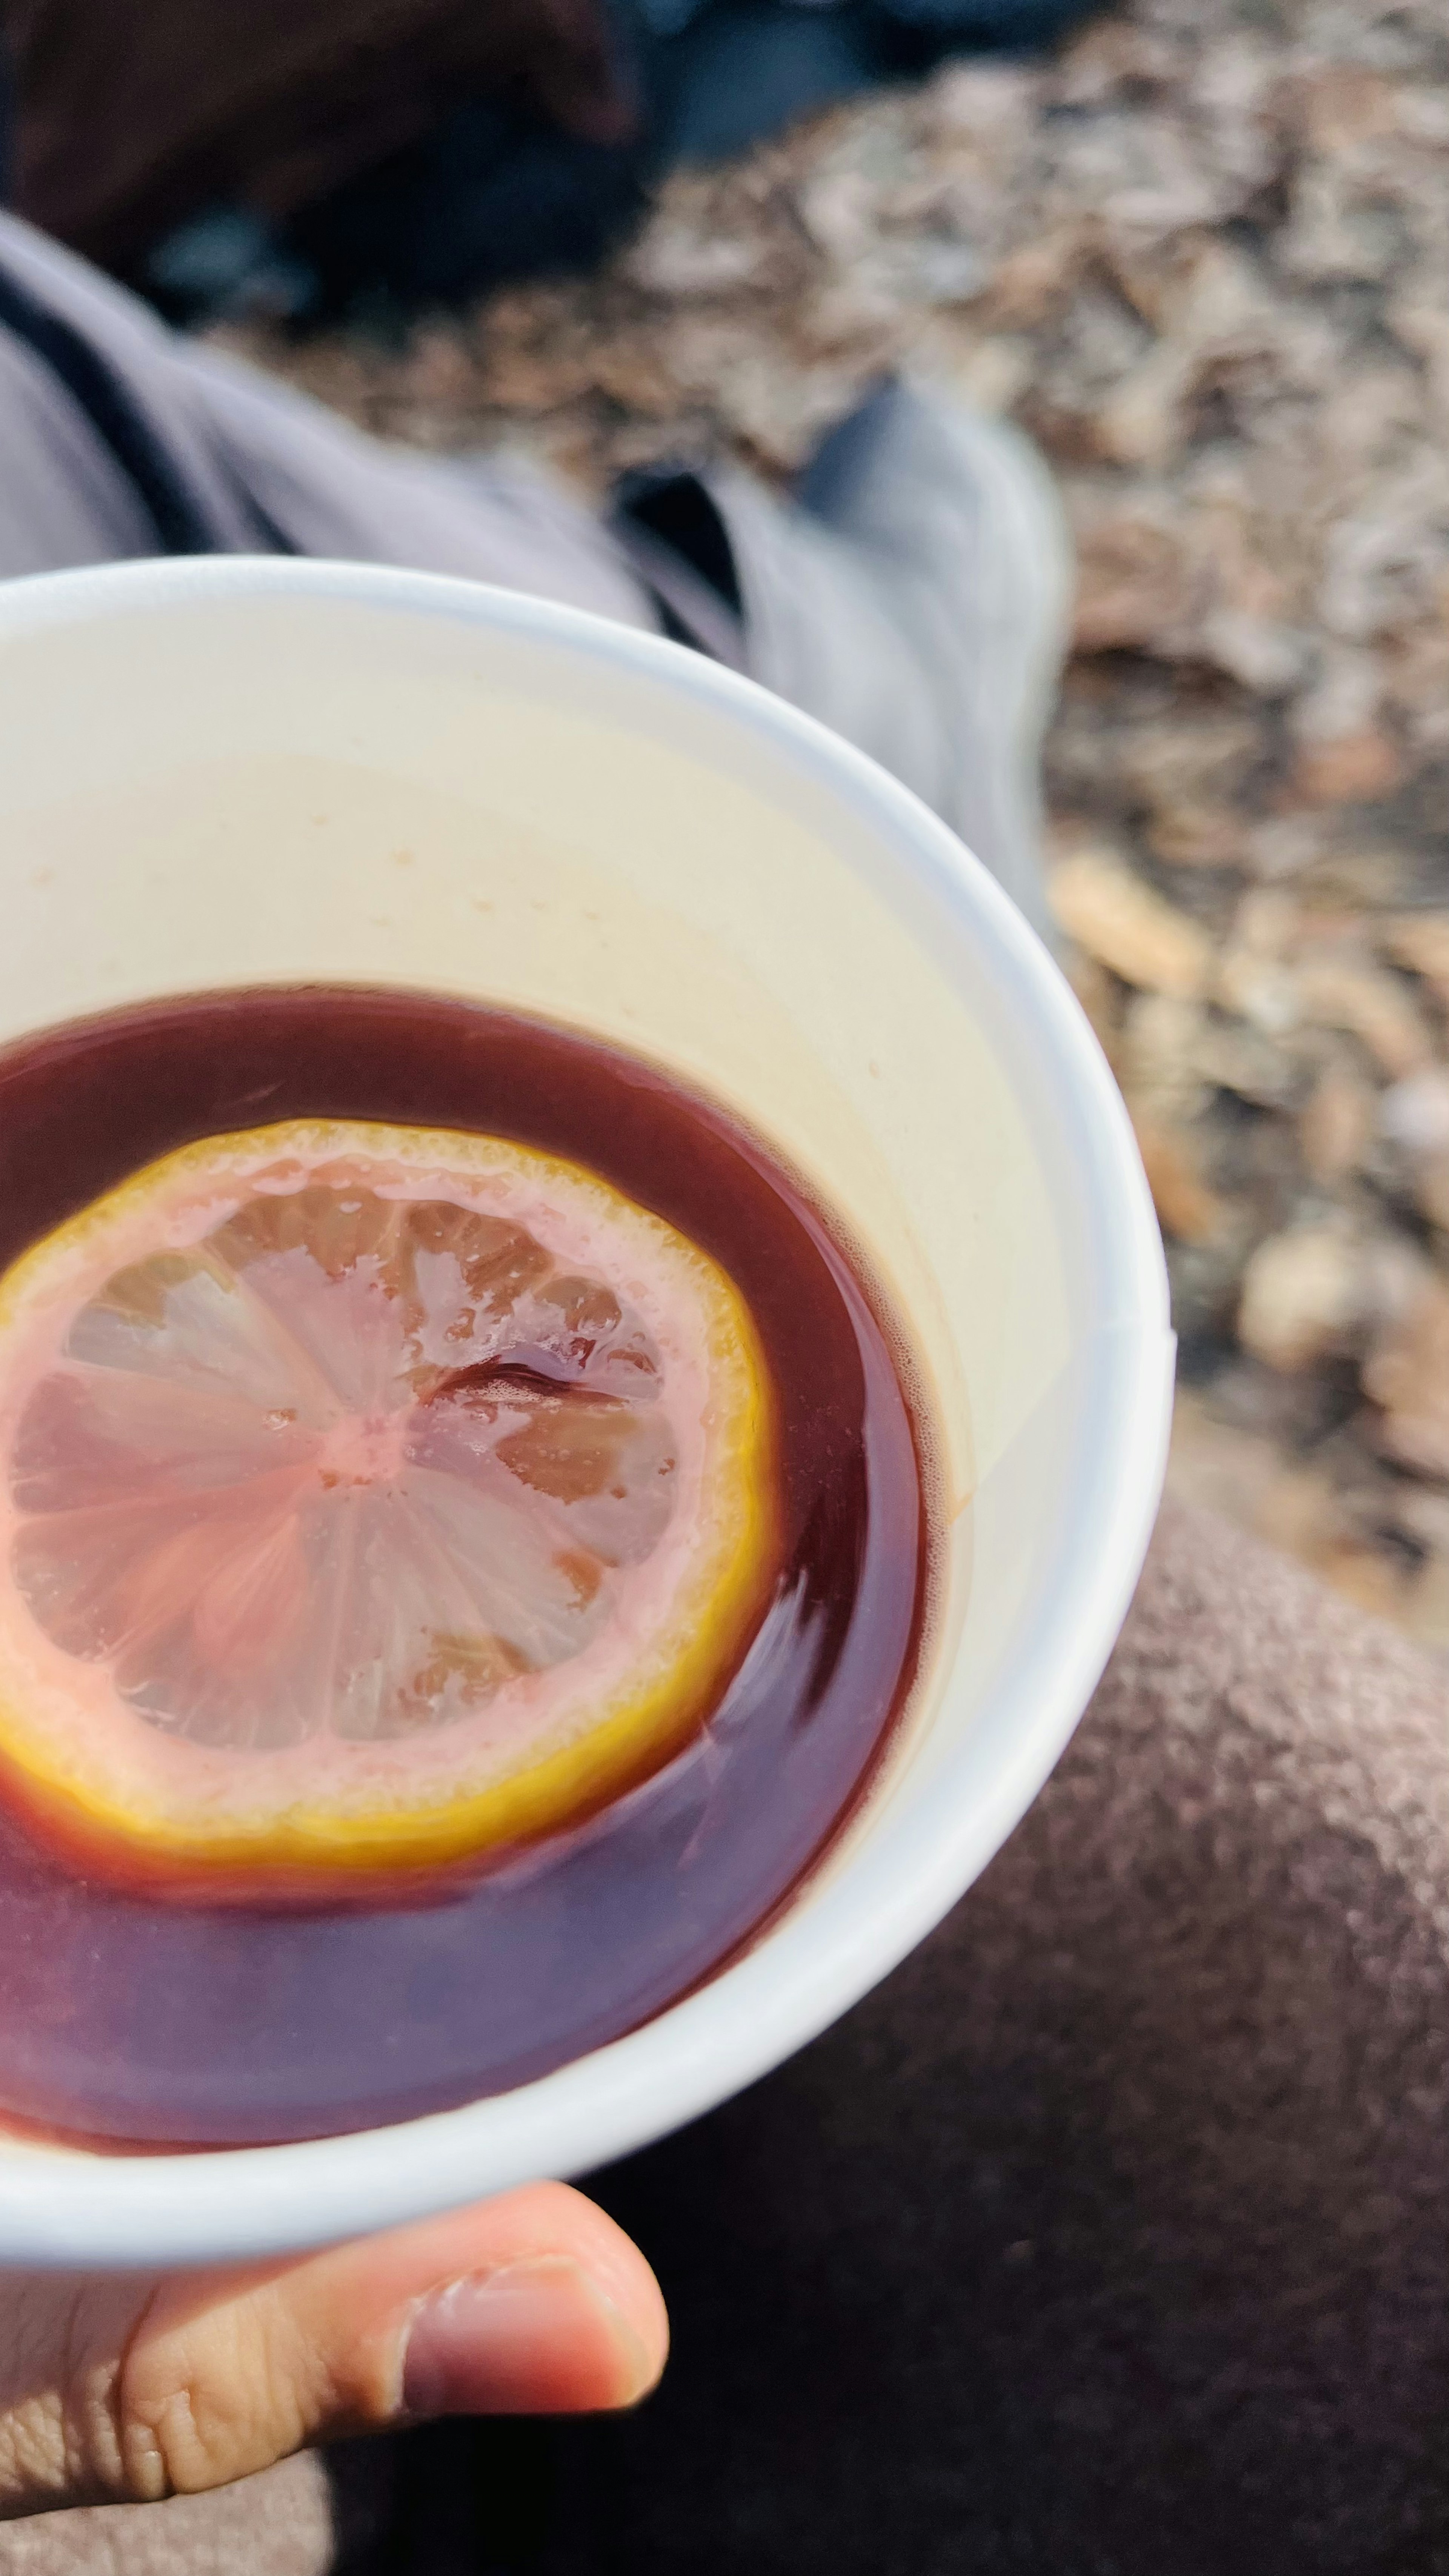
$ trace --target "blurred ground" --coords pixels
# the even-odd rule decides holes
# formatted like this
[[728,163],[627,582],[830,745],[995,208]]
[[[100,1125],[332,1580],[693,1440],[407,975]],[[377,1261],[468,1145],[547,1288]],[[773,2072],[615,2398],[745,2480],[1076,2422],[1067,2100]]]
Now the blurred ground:
[[1057,912],[1074,945],[1076,982],[1131,1103],[1168,1240],[1183,1358],[1174,1482],[1295,1553],[1426,1641],[1449,1647],[1449,26],[1443,0],[1137,0],[1040,67],[955,66],[922,90],[841,110],[727,171],[676,178],[645,235],[600,278],[497,298],[464,324],[424,328],[397,353],[342,340],[294,350],[251,333],[248,347],[375,429],[442,449],[519,436],[592,484],[641,459],[734,447],[778,474],[882,365],[911,359],[1027,425],[1062,473],[1081,551],[1077,643],[1050,755]]

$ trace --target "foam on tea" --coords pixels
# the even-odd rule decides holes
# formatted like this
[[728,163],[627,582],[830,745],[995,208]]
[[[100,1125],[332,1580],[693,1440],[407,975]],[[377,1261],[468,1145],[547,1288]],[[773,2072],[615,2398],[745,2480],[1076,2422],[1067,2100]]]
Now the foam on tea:
[[289,2137],[369,2124],[497,2091],[622,2033],[720,1966],[799,1883],[860,1795],[912,1674],[926,1566],[922,1492],[912,1422],[880,1316],[823,1216],[751,1136],[650,1066],[546,1025],[421,996],[308,989],[201,997],[59,1030],[0,1059],[0,2109],[87,2135],[199,2143]]

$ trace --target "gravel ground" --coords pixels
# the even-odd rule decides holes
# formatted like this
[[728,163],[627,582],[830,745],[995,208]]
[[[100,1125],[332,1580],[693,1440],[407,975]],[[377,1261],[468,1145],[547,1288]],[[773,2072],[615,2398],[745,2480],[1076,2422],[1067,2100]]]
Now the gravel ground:
[[375,429],[438,449],[520,440],[597,489],[625,464],[729,449],[783,475],[882,365],[910,361],[1030,429],[1062,475],[1082,568],[1075,649],[1049,754],[1055,898],[1079,988],[1132,1107],[1169,1248],[1183,1361],[1173,1477],[1437,1647],[1449,1646],[1449,223],[1449,14],[1438,0],[1139,0],[1036,67],[972,64],[824,118],[728,170],[676,177],[644,234],[600,277],[505,295],[394,350],[341,338],[296,349],[251,330],[245,346]]

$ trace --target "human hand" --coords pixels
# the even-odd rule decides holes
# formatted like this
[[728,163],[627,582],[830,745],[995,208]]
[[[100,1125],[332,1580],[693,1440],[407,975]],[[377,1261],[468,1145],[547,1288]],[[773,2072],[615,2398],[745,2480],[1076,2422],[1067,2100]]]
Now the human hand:
[[601,2210],[565,2185],[542,2184],[389,2234],[302,2258],[182,2275],[0,2275],[0,2517],[72,2505],[155,2499],[229,2483],[314,2442],[446,2414],[585,2412],[629,2406],[656,2383],[669,2338],[662,2296],[644,2257]]

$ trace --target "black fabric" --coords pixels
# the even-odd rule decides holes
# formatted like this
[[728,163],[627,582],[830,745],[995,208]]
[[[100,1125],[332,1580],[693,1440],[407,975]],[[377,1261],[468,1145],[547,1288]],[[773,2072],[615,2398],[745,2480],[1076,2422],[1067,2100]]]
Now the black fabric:
[[669,638],[741,672],[748,668],[742,591],[728,530],[705,484],[688,468],[661,466],[626,474],[615,486],[607,524],[654,603],[662,632]]
[[508,282],[590,270],[645,217],[656,183],[673,164],[733,157],[804,116],[878,86],[919,78],[952,54],[1038,46],[1092,13],[1102,0],[845,0],[829,6],[798,0],[611,0],[621,84],[639,99],[635,139],[607,145],[565,133],[515,97],[464,97],[431,133],[274,227],[228,196],[201,205],[129,270],[126,280],[182,325],[234,310],[260,309],[302,330],[345,318],[385,335],[418,309],[461,305]]
[[667,639],[695,651],[708,652],[701,640],[685,623],[662,594],[651,588],[650,595],[658,616],[661,631]]
[[558,2527],[559,2481],[553,2426],[535,2419],[499,2419],[432,2423],[400,2438],[337,2445],[329,2454],[333,2500],[334,2550],[330,2576],[514,2576],[514,2570],[542,2570]]
[[9,204],[12,192],[13,146],[13,76],[4,37],[4,29],[0,26],[0,204]]
[[274,246],[284,261],[300,263],[313,279],[307,319],[316,322],[382,300],[403,309],[454,304],[513,279],[589,269],[634,226],[645,211],[652,153],[647,143],[604,145],[566,134],[510,104],[479,100],[462,103],[434,135],[329,195],[283,229]]
[[736,617],[743,617],[743,603],[733,551],[724,522],[706,487],[693,472],[671,468],[641,469],[622,478],[615,492],[615,509],[619,517],[647,530],[680,555]]
[[132,402],[126,390],[94,348],[59,317],[32,299],[13,279],[0,272],[0,322],[40,358],[63,383],[136,491],[155,527],[159,552],[172,555],[208,554],[222,549],[206,514]]
[[[63,384],[136,492],[151,520],[161,555],[188,556],[237,551],[233,542],[219,530],[119,378],[93,346],[56,313],[31,297],[13,278],[0,271],[0,323],[40,359]],[[241,519],[252,523],[255,551],[291,553],[295,550],[265,512],[237,486],[236,499]]]

